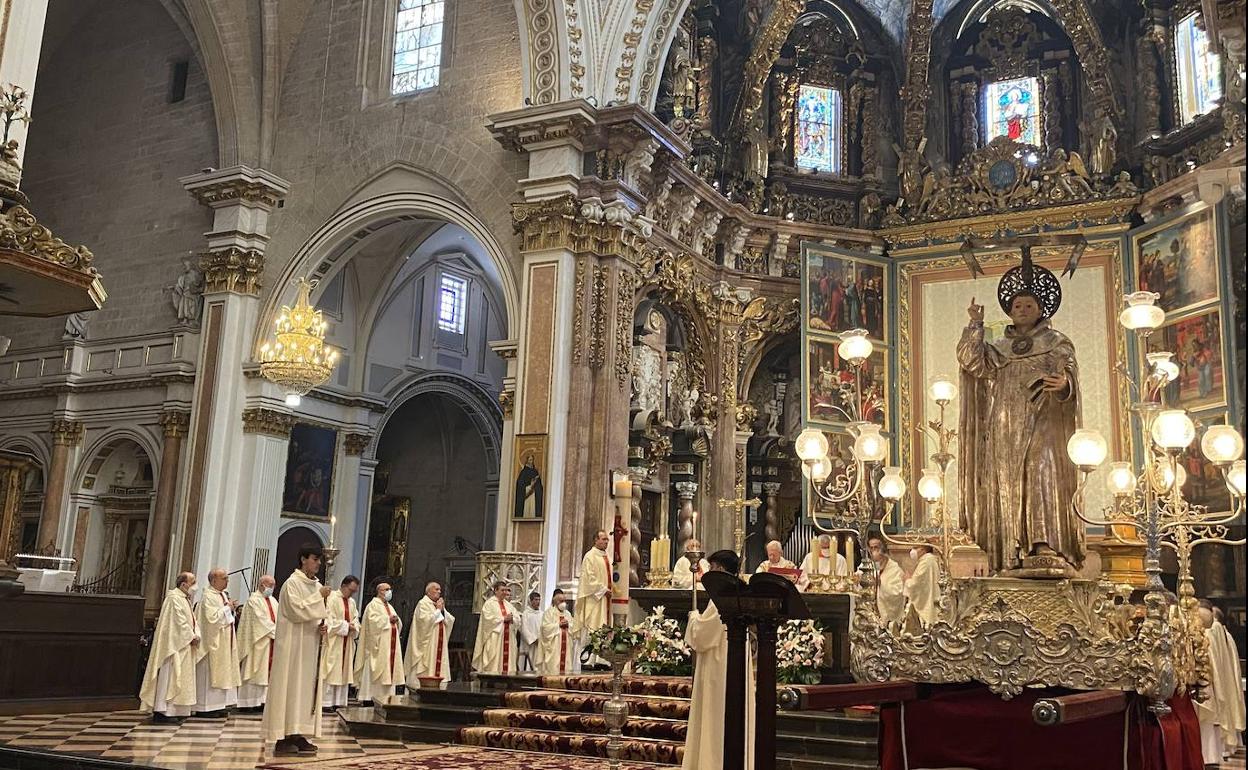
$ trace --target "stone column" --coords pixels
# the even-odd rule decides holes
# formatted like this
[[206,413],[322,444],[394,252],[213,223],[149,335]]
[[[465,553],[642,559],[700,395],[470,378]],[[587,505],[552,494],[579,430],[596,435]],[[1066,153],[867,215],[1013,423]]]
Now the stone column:
[[[208,248],[199,258],[205,282],[199,364],[190,420],[186,478],[185,510],[177,528],[176,562],[180,569],[191,569],[199,573],[218,564],[235,569],[252,565],[252,554],[237,552],[237,521],[255,522],[258,512],[238,506],[253,499],[257,490],[239,483],[245,473],[249,484],[281,483],[283,465],[274,463],[277,481],[265,479],[243,464],[245,456],[242,415],[249,391],[264,389],[263,382],[248,383],[242,367],[253,359],[269,215],[288,190],[287,182],[266,171],[241,165],[182,177],[181,183],[198,201],[214,210],[214,224],[207,234]],[[276,543],[276,529],[263,533],[267,542]]]
[[336,519],[333,544],[340,552],[333,569],[340,578],[348,574],[358,574],[354,568],[357,561],[354,554],[359,553],[361,565],[364,550],[362,541],[356,539],[356,520],[365,513],[359,507],[359,487],[363,480],[361,474],[362,455],[372,438],[372,434],[360,432],[347,432],[342,439],[343,450],[337,459],[333,489],[333,497],[329,510]]
[[45,495],[36,544],[39,549],[50,548],[60,551],[61,541],[59,530],[66,505],[68,476],[74,451],[82,442],[84,431],[82,423],[71,419],[59,418],[52,423],[53,450],[44,489]]
[[[241,460],[241,468],[236,478],[237,496],[231,504],[235,512],[246,512],[246,516],[234,515],[220,533],[216,561],[230,571],[251,566],[257,573],[251,577],[253,581],[261,574],[279,568],[284,571],[288,565],[275,565],[277,533],[280,523],[282,495],[290,433],[296,420],[294,416],[284,411],[263,406],[247,408],[238,421],[242,436],[236,451]],[[231,584],[237,594],[242,585]],[[328,534],[327,524],[319,529]],[[335,564],[335,573],[341,569]]]
[[645,469],[634,466],[629,466],[632,496],[630,510],[630,533],[629,538],[630,552],[629,571],[630,587],[640,587],[644,585],[644,575],[641,568],[642,557],[641,548],[642,533],[640,528],[641,518],[641,502],[643,494],[642,486],[649,476]]
[[779,536],[779,516],[777,496],[781,487],[781,482],[763,482],[762,486],[764,493],[765,519],[765,536],[767,541],[778,540]]
[[[0,32],[0,83],[14,85],[23,89],[29,95],[28,108],[33,100],[47,9],[49,0],[0,0],[0,17],[3,21]],[[11,126],[8,139],[17,141],[16,149],[18,165],[23,160],[28,130],[27,124],[19,121]]]
[[160,471],[156,487],[156,496],[148,538],[148,555],[145,566],[143,585],[145,616],[153,620],[158,612],[166,588],[170,583],[167,573],[174,505],[177,498],[177,484],[180,477],[180,465],[182,445],[189,425],[189,413],[181,410],[167,410],[161,414],[160,420],[163,430],[163,441]]
[[698,482],[688,481],[677,481],[674,485],[680,504],[677,516],[677,539],[675,551],[677,557],[685,552],[687,547],[687,541],[694,535],[694,498],[698,489]]

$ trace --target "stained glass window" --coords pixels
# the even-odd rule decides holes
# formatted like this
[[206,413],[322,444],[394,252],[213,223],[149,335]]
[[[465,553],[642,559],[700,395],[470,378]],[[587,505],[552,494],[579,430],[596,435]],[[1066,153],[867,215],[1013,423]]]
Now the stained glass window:
[[1215,109],[1223,95],[1220,56],[1211,48],[1207,32],[1198,25],[1198,13],[1193,13],[1179,22],[1175,32],[1176,54],[1178,67],[1181,117],[1184,124]]
[[802,85],[798,94],[796,122],[795,161],[798,168],[834,173],[840,171],[841,139],[841,94],[835,89],[820,86]]
[[1005,136],[1011,140],[1034,145],[1041,145],[1041,103],[1038,80],[1034,77],[1024,77],[987,83],[985,95],[985,106],[987,133],[986,141],[990,141],[999,136]]
[[461,278],[445,274],[441,276],[439,289],[437,325],[440,330],[462,335],[465,331],[465,313],[468,288],[467,281]]
[[398,0],[394,42],[392,85],[392,94],[406,93],[437,86],[439,78],[445,4],[444,0]]

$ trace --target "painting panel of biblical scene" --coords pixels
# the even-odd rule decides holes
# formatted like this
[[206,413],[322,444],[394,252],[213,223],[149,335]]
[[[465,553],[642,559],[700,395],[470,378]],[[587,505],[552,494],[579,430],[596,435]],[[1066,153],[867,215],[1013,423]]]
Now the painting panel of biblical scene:
[[1155,292],[1161,296],[1156,303],[1172,316],[1187,309],[1215,299],[1219,296],[1219,281],[1216,238],[1212,208],[1205,208],[1134,238],[1135,272],[1140,290]]
[[1215,308],[1197,314],[1174,320],[1161,327],[1150,340],[1149,352],[1169,352],[1174,354],[1173,361],[1179,365],[1179,376],[1165,387],[1167,408],[1197,409],[1224,404],[1226,397],[1223,348],[1219,310]]
[[887,373],[885,352],[877,349],[859,370],[840,357],[837,350],[838,339],[808,338],[808,402],[807,406],[808,422],[829,425],[843,425],[860,419],[855,408],[856,386],[861,388],[861,419],[886,427]]
[[811,251],[807,256],[805,317],[808,329],[820,332],[842,332],[858,328],[865,329],[873,340],[887,341],[887,289],[883,265],[857,260],[843,256]]

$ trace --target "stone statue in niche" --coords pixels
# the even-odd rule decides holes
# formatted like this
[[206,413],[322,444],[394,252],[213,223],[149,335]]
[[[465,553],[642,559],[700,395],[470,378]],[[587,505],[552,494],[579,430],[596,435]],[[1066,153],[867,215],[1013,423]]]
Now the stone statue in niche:
[[790,441],[793,441],[802,429],[801,398],[802,388],[800,378],[792,377],[786,384],[783,399],[783,431],[782,435]]
[[192,259],[183,259],[183,271],[172,285],[165,288],[171,292],[171,302],[179,325],[198,326],[202,307],[202,296],[204,288],[203,274],[199,271]]
[[695,407],[699,399],[699,391],[695,386],[683,390],[675,401],[676,410],[672,417],[672,424],[679,428],[687,427],[692,424]]
[[88,321],[88,315],[84,312],[80,312],[71,314],[67,316],[62,339],[67,340],[85,340]]
[[766,421],[764,434],[768,436],[779,436],[779,428],[782,409],[782,405],[776,399],[768,399],[763,406],[763,411],[766,416]]
[[1108,176],[1111,172],[1116,159],[1117,131],[1107,110],[1103,107],[1097,107],[1092,127],[1092,139],[1090,160],[1091,164],[1091,173],[1099,177]]
[[661,410],[663,386],[660,353],[647,346],[639,345],[634,347],[633,376],[633,405],[641,411]]
[[680,119],[685,118],[687,113],[691,111],[693,97],[695,90],[694,71],[692,57],[692,46],[688,31],[683,24],[678,26],[668,59],[668,70],[667,75],[670,80],[670,86],[673,103],[673,113],[675,118]]

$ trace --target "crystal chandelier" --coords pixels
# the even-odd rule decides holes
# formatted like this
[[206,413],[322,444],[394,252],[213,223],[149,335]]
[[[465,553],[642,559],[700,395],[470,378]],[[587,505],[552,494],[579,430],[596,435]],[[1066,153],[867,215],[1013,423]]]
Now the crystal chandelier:
[[308,298],[314,285],[304,278],[296,280],[298,292],[294,307],[284,306],[275,322],[274,339],[263,344],[260,350],[261,374],[286,392],[285,402],[289,406],[299,406],[302,395],[326,382],[338,360],[338,351],[323,342],[328,326],[321,311],[312,307]]

